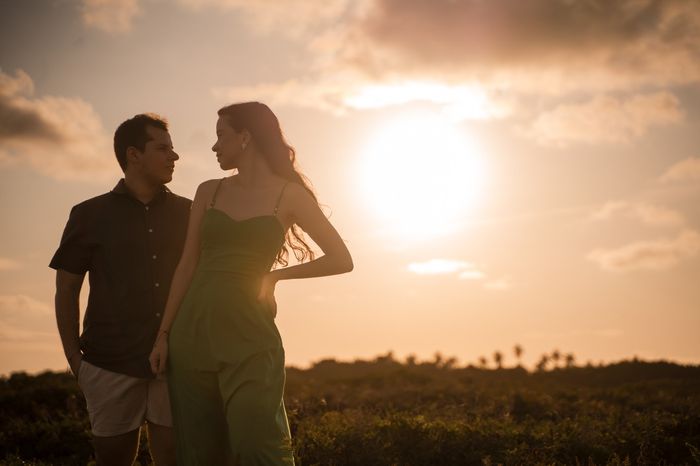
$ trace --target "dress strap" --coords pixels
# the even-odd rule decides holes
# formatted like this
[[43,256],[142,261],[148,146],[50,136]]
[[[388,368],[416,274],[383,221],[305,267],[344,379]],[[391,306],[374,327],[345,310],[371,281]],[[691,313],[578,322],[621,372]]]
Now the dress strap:
[[276,204],[274,208],[273,214],[276,216],[278,211],[279,205],[282,198],[284,192],[289,182],[285,183],[281,190],[281,191],[277,199]]
[[210,208],[214,207],[216,200],[217,195],[221,185],[223,178],[218,182],[212,198],[209,206]]

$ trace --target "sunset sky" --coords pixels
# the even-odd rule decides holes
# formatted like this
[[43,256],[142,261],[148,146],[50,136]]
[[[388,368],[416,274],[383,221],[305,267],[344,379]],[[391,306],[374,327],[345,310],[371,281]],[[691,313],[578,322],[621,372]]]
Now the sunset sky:
[[413,352],[423,361],[438,351],[465,364],[502,350],[506,365],[514,365],[513,345],[523,345],[525,365],[533,365],[545,351],[573,352],[579,364],[635,357],[700,364],[700,3],[696,0],[87,0],[0,0],[0,365],[0,373],[66,369],[53,315],[54,271],[48,268],[72,205],[113,188],[121,174],[110,145],[115,127],[126,118],[147,111],[167,116],[179,160],[170,189],[191,199],[199,182],[222,176],[213,152],[217,108],[236,101],[259,100],[272,107],[329,217],[352,252],[356,269],[349,275],[279,283],[277,322],[289,364],[303,366],[323,358],[370,358],[393,349],[399,359]]

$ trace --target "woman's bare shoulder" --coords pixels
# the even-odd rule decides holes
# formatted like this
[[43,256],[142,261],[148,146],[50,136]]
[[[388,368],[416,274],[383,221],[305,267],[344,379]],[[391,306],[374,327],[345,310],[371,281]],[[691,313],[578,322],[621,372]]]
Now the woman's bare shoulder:
[[297,182],[287,182],[285,189],[285,193],[292,198],[298,200],[303,200],[309,198],[313,198],[303,185]]
[[200,191],[205,192],[210,191],[216,189],[216,185],[217,186],[226,178],[214,178],[216,179],[211,179],[204,181],[198,186],[197,190]]
[[219,185],[223,178],[219,178],[215,179],[212,179],[201,182],[196,190],[195,199],[204,197],[205,198],[210,198]]

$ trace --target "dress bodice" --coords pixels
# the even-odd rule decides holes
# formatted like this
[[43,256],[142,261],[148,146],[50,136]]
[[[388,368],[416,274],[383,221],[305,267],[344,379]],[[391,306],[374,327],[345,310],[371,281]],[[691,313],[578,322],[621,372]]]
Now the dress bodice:
[[205,213],[202,225],[201,236],[201,251],[198,269],[203,272],[228,272],[239,278],[246,279],[257,279],[270,270],[284,241],[284,229],[278,218],[274,215],[262,215],[240,220],[234,219],[224,212],[216,208],[209,208]]

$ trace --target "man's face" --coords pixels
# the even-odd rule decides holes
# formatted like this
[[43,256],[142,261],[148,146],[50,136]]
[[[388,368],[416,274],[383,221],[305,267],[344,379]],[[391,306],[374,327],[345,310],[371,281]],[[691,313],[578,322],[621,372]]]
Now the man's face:
[[145,145],[144,150],[139,157],[139,165],[141,173],[145,178],[159,184],[165,184],[171,181],[174,170],[175,161],[179,159],[178,154],[173,150],[173,146],[170,135],[167,131],[149,126],[145,128],[150,139]]

